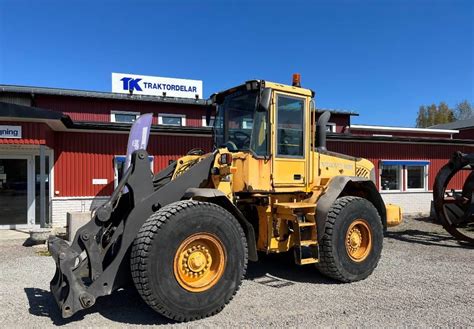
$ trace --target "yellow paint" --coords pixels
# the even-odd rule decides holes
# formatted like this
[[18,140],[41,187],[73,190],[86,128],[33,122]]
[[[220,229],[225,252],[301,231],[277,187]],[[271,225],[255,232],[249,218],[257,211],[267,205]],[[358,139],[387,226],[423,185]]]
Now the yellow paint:
[[233,166],[236,172],[233,176],[233,191],[238,192],[242,191],[249,192],[265,191],[268,192],[271,185],[271,160],[263,158],[257,158],[248,153],[238,152],[233,154]]
[[298,95],[305,96],[311,99],[312,93],[313,92],[309,89],[282,84],[273,82],[265,81],[265,87],[270,88],[274,89],[273,90],[282,92],[294,95]]
[[198,162],[202,159],[202,157],[197,155],[187,155],[178,159],[177,162],[176,168],[173,174],[173,179],[177,178],[180,175],[186,171],[189,167]]
[[387,226],[392,227],[401,224],[402,220],[402,211],[400,207],[396,205],[390,204],[386,205],[387,222]]

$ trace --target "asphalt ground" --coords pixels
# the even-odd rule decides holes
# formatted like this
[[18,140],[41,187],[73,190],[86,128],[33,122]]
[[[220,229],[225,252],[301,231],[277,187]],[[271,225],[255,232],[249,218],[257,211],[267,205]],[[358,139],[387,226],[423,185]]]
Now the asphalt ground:
[[375,272],[366,280],[349,284],[341,284],[323,277],[312,265],[301,267],[294,264],[289,256],[275,255],[264,257],[259,263],[250,263],[247,276],[235,298],[218,315],[198,321],[182,324],[172,322],[153,312],[142,300],[133,288],[119,291],[110,296],[99,298],[95,306],[66,320],[62,319],[55,302],[49,291],[49,282],[53,275],[55,266],[52,258],[44,255],[44,247],[22,247],[23,240],[0,240],[0,328],[18,327],[39,328],[56,326],[75,327],[123,327],[161,325],[192,327],[329,327],[474,327],[474,248],[457,243],[441,227],[424,220],[406,220],[403,224],[390,230],[385,237],[382,258]]

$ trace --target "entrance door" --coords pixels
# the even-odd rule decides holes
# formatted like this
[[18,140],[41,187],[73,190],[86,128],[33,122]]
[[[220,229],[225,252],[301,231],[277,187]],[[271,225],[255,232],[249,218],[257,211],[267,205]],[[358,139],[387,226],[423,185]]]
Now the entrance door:
[[10,157],[12,158],[0,157],[0,227],[7,228],[15,228],[29,225],[29,210],[31,203],[31,195],[30,188],[31,172],[30,174],[31,160],[27,157]]
[[280,187],[304,187],[308,181],[306,164],[307,143],[305,136],[305,131],[308,120],[305,119],[305,98],[297,97],[282,93],[276,93],[275,130],[273,154],[273,184],[275,188]]

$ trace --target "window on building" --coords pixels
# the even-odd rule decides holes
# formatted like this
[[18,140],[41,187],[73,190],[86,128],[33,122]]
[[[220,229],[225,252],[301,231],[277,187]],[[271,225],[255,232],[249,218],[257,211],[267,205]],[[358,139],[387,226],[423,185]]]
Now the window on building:
[[405,160],[382,160],[380,170],[380,189],[383,191],[388,191],[392,190],[397,191],[428,191],[428,169],[429,161]]
[[336,124],[331,122],[328,122],[326,126],[326,131],[328,132],[335,133],[336,131]]
[[159,114],[158,117],[158,124],[163,125],[182,126],[186,126],[186,117],[185,115],[177,114]]
[[406,186],[407,190],[427,190],[426,177],[426,166],[420,165],[407,165],[406,168]]
[[215,119],[215,117],[213,116],[210,117],[210,121],[208,126],[206,123],[206,116],[202,116],[202,126],[205,127],[213,127]]
[[133,123],[140,116],[140,112],[117,111],[111,111],[111,122],[126,123]]
[[401,190],[401,181],[400,177],[401,169],[399,165],[386,165],[382,164],[380,182],[382,191],[383,190]]
[[304,100],[300,98],[278,95],[277,102],[277,155],[282,156],[300,157],[304,155]]
[[[126,156],[124,155],[114,156],[114,187],[117,187],[119,182],[123,176],[124,172],[124,167],[126,160]],[[153,166],[154,158],[153,156],[149,156],[150,166],[151,171],[153,172]]]

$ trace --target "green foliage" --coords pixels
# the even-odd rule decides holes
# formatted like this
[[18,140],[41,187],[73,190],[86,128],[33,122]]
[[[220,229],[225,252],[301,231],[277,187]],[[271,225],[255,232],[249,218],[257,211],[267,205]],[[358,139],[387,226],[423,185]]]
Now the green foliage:
[[462,102],[457,104],[454,110],[454,115],[456,120],[464,120],[472,118],[474,118],[474,111],[472,107],[471,103],[466,100]]
[[454,113],[445,102],[441,102],[437,107],[434,103],[428,106],[421,105],[419,109],[418,115],[416,121],[416,127],[423,128],[439,124],[448,123],[454,121],[455,119]]

